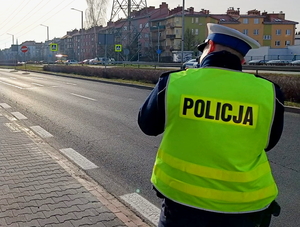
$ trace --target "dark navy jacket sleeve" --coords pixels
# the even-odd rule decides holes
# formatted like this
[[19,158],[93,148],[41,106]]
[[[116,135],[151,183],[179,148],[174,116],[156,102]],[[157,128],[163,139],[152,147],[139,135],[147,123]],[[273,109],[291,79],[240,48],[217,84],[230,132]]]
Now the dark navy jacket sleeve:
[[268,151],[272,149],[278,142],[281,136],[283,130],[284,114],[284,96],[280,88],[277,84],[274,84],[275,88],[276,101],[275,102],[275,113],[271,130],[269,142],[265,150],[266,151]]
[[140,128],[145,134],[153,136],[156,136],[162,133],[163,133],[165,124],[165,93],[167,82],[169,77],[169,73],[165,73],[160,77],[154,89],[153,89],[148,97],[144,103],[141,107],[139,111],[138,118],[138,124]]

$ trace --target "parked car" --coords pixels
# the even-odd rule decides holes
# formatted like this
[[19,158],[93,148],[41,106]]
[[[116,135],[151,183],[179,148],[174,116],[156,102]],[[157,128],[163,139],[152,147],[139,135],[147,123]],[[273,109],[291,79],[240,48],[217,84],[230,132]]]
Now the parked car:
[[81,64],[89,64],[90,59],[86,59],[80,62],[78,63]]
[[67,65],[76,64],[78,64],[78,61],[76,60],[70,59],[72,60],[68,60],[64,63]]
[[113,58],[98,57],[91,59],[89,62],[89,64],[95,65],[100,64],[114,64],[115,60],[114,58]]
[[268,60],[264,60],[260,59],[262,60],[251,60],[247,63],[250,65],[265,65],[267,61]]
[[197,62],[198,59],[191,59],[191,60],[184,62],[182,66],[181,67],[182,70],[184,70],[188,68],[196,68],[197,63],[198,65],[198,60]]
[[290,65],[296,65],[300,66],[300,60],[297,60],[290,62]]
[[287,60],[271,60],[267,62],[266,61],[266,65],[277,65],[278,66],[287,65],[291,62]]

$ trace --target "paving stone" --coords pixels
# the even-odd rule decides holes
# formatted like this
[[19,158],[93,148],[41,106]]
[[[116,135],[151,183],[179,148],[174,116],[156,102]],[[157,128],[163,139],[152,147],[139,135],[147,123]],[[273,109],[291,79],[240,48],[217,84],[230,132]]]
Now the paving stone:
[[[63,168],[53,159],[48,151],[41,149],[45,146],[38,146],[37,143],[12,121],[13,117],[4,117],[10,114],[0,106],[0,209],[0,227],[80,227],[119,227],[126,226],[111,210],[107,209],[107,205],[124,208],[115,198],[103,189],[99,189],[103,198],[100,200]],[[9,123],[13,130],[6,126],[5,123]]]

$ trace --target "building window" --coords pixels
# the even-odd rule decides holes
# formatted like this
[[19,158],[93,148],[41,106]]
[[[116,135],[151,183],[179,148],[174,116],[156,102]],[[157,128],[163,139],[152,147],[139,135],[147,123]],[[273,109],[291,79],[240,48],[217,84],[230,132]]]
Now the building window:
[[199,34],[199,30],[197,29],[195,29],[195,35],[198,35]]
[[194,29],[191,29],[191,32],[193,36],[194,34]]
[[144,37],[147,38],[149,38],[149,34],[147,33],[145,33]]
[[143,27],[142,23],[141,25],[140,23],[139,28],[142,29]]
[[243,24],[248,24],[249,23],[249,19],[248,18],[244,18],[243,20]]
[[271,40],[271,35],[264,35],[263,38],[265,40]]
[[290,45],[290,41],[285,41],[285,46],[289,46]]
[[254,29],[253,32],[254,35],[259,35],[259,30],[258,29]]
[[280,46],[280,41],[275,41],[275,46]]
[[126,31],[127,30],[127,26],[124,26],[123,29],[124,30]]
[[149,23],[146,23],[145,26],[146,28],[149,27]]
[[192,23],[194,23],[194,18],[192,18]]
[[199,23],[199,18],[195,18],[195,23]]
[[276,31],[276,35],[281,35],[281,29],[277,29]]
[[289,29],[287,30],[286,31],[286,35],[291,35],[291,30]]
[[259,19],[258,18],[254,18],[254,24],[259,24]]
[[248,29],[243,29],[243,34],[248,35]]

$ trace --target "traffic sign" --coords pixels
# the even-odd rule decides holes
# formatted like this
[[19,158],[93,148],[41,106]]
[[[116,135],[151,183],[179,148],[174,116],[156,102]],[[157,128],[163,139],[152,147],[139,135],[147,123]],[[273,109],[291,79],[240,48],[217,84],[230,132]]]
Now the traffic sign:
[[50,51],[58,51],[58,44],[56,43],[52,43],[48,46],[50,46]]
[[122,45],[120,44],[116,44],[115,47],[115,52],[121,52],[122,50]]
[[157,52],[157,54],[161,54],[162,52],[163,51],[159,49],[155,52]]
[[21,51],[24,53],[28,51],[28,47],[26,46],[21,46]]

